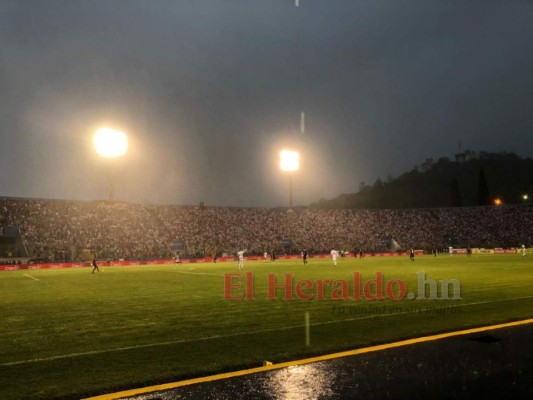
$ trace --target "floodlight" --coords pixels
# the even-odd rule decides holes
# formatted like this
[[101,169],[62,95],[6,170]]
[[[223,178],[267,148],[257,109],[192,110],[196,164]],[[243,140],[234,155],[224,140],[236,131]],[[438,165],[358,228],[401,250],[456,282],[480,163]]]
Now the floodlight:
[[[128,143],[126,135],[122,132],[111,128],[104,127],[97,130],[94,135],[93,142],[95,149],[100,156],[110,159],[114,159],[123,155],[128,151]],[[109,201],[113,201],[114,197],[115,180],[114,173],[114,162],[108,164],[107,162],[109,182],[108,195]]]
[[94,136],[93,141],[96,151],[103,157],[109,158],[118,157],[124,155],[128,148],[128,143],[126,135],[123,132],[109,128],[102,128],[97,130]]
[[299,170],[299,154],[297,151],[287,150],[285,149],[280,151],[280,169],[283,171],[289,172],[288,177],[289,175],[289,210],[292,210],[292,193],[293,189],[292,177],[293,173]]
[[280,153],[280,166],[281,170],[286,171],[297,171],[299,168],[299,153],[295,151],[289,150],[282,150]]

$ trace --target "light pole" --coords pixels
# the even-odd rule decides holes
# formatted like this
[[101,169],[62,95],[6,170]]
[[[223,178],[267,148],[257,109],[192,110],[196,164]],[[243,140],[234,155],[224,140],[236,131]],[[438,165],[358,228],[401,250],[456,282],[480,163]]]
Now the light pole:
[[[128,141],[126,136],[123,132],[109,128],[100,128],[94,133],[93,142],[96,152],[101,156],[110,160],[115,159],[125,154],[128,149]],[[111,165],[109,167],[109,177],[108,200],[113,202],[114,198],[114,192],[115,182],[114,171]]]
[[283,171],[288,173],[289,181],[289,210],[292,210],[293,184],[293,174],[299,170],[299,154],[297,151],[289,150],[284,149],[280,151],[280,169]]

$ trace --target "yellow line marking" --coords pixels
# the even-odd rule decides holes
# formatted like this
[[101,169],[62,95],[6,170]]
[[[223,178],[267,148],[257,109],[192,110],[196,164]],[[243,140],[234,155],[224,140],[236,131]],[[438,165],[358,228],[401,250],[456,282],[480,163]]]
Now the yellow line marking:
[[533,323],[533,319],[524,320],[464,330],[433,335],[363,348],[304,359],[286,362],[243,370],[225,373],[164,384],[135,389],[93,397],[84,400],[110,400],[139,395],[157,391],[167,390],[195,384],[242,376],[262,372],[311,363],[324,361],[378,351],[432,341],[453,337],[483,332],[493,330],[531,324]]

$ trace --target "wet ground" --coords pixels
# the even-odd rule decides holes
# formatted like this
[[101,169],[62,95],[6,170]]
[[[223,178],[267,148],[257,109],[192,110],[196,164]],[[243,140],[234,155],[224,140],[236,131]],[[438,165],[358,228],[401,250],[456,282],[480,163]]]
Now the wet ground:
[[127,399],[150,400],[200,399],[204,400],[267,399],[299,400],[304,399],[526,399],[533,399],[533,324],[496,330],[422,343],[354,356],[267,371],[238,377],[185,386],[175,389],[136,396]]

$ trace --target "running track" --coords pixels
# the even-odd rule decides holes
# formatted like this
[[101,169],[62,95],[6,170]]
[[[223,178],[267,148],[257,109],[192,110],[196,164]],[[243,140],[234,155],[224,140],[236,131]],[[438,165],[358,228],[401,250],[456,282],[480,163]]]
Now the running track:
[[423,338],[289,363],[281,364],[147,388],[95,397],[94,400],[124,399],[139,400],[183,400],[187,399],[218,400],[252,399],[256,400],[279,399],[293,400],[308,399],[491,399],[533,399],[533,319],[526,321]]

